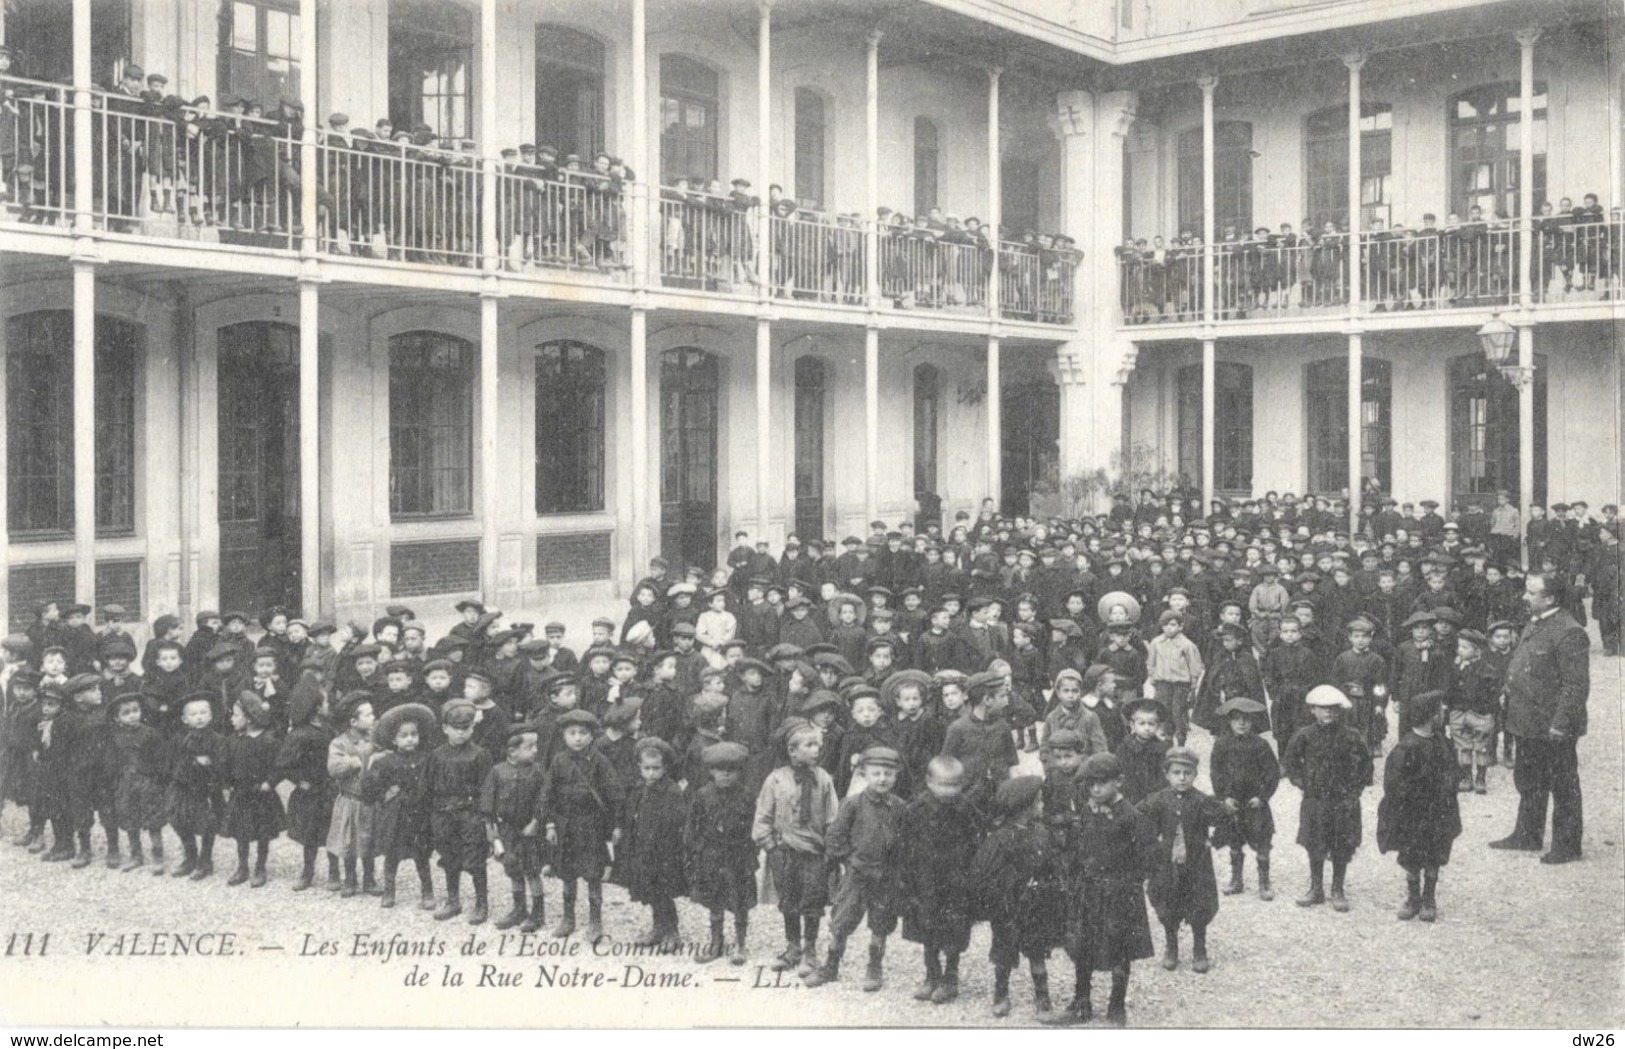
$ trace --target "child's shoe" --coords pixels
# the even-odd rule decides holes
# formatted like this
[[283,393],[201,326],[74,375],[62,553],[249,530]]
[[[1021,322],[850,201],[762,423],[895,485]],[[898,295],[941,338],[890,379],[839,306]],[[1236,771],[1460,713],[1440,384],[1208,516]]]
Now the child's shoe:
[[292,886],[292,891],[297,892],[302,892],[311,888],[314,880],[312,872],[308,871],[302,871],[302,873]]
[[940,1005],[949,1003],[957,999],[959,992],[957,975],[945,975],[937,985],[930,999],[933,1004]]
[[268,882],[268,878],[266,870],[263,865],[256,865],[250,880],[250,888],[260,888],[265,887]]
[[339,891],[339,896],[346,899],[355,897],[359,893],[359,889],[356,879],[352,876],[348,876],[344,880]]
[[1321,885],[1312,885],[1307,892],[1296,900],[1297,905],[1301,907],[1309,907],[1326,903],[1326,895]]
[[1435,894],[1435,883],[1430,880],[1424,882],[1420,905],[1418,912],[1418,917],[1421,921],[1431,923],[1437,921],[1437,912]]
[[736,941],[729,956],[730,965],[741,966],[745,965],[748,959],[745,944],[741,941]]
[[42,857],[43,862],[60,862],[74,859],[75,853],[73,847],[65,843],[56,843]]
[[104,863],[107,869],[114,870],[120,869],[123,865],[123,858],[121,852],[117,849],[110,849],[107,854]]
[[533,934],[541,929],[544,920],[543,901],[539,898],[531,904],[526,916],[519,926],[520,933]]
[[632,941],[634,945],[646,947],[658,945],[664,932],[658,922],[654,922],[647,930],[640,934]]
[[1073,998],[1065,1011],[1064,1017],[1053,1021],[1058,1023],[1063,1022],[1071,1024],[1085,1024],[1091,1021],[1093,1017],[1093,1011],[1092,1000],[1086,996],[1079,995]]
[[29,827],[25,833],[16,837],[12,840],[12,844],[17,847],[27,847],[32,845],[39,839],[41,832],[39,828],[35,827]]
[[1194,973],[1203,974],[1209,972],[1211,967],[1210,959],[1204,950],[1196,950],[1193,955],[1192,969]]
[[820,967],[817,957],[817,941],[809,941],[803,945],[799,964],[794,968],[798,977],[805,979]]
[[88,867],[92,861],[90,850],[88,846],[81,846],[74,854],[70,863],[70,867],[74,869],[82,869]]
[[34,838],[36,839],[28,844],[26,850],[30,854],[37,855],[46,851],[48,847],[42,836]]
[[1050,997],[1047,974],[1041,975],[1035,974],[1033,978],[1035,1018],[1039,1024],[1050,1025],[1056,1022],[1057,1014],[1053,1009]]
[[461,914],[462,908],[460,897],[457,893],[449,893],[444,902],[434,914],[434,921],[447,921]]
[[773,959],[769,966],[770,971],[781,972],[795,969],[800,962],[802,955],[802,946],[797,943],[787,943],[783,951]]
[[396,904],[396,876],[394,872],[388,872],[383,875],[383,891],[380,901],[380,908],[385,909],[393,908]]
[[870,993],[879,991],[883,985],[883,977],[882,966],[884,951],[884,944],[871,944],[869,948],[869,954],[865,977],[861,985],[863,991]]
[[1486,777],[1487,771],[1485,767],[1481,766],[1475,770],[1473,785],[1473,792],[1479,795],[1483,795],[1487,794],[1487,786]]
[[227,880],[226,884],[231,887],[234,887],[248,882],[250,875],[249,867],[245,864],[240,864],[232,876]]
[[714,932],[706,946],[700,950],[696,956],[696,961],[701,964],[708,964],[721,958],[725,950],[723,938],[720,932]]
[[383,892],[373,872],[370,868],[364,872],[361,888],[362,893],[373,896],[381,896]]
[[197,862],[193,859],[187,857],[172,873],[172,877],[177,878],[184,878],[188,877],[196,870]]
[[809,972],[804,981],[806,987],[813,988],[834,982],[838,979],[841,959],[845,949],[832,945],[823,964]]
[[1341,887],[1334,886],[1330,892],[1329,897],[1332,909],[1339,913],[1345,913],[1350,910],[1350,906]]
[[567,907],[561,915],[560,919],[551,932],[552,937],[560,939],[568,938],[575,932],[576,926],[574,911],[573,907]]
[[1259,857],[1258,862],[1258,880],[1259,896],[1262,901],[1269,902],[1275,898],[1275,894],[1271,885],[1269,862],[1268,857]]
[[938,981],[928,976],[923,979],[913,993],[913,998],[918,1001],[931,1001],[938,986]]
[[420,902],[419,906],[421,910],[433,912],[437,909],[437,902],[434,888],[431,880],[426,876],[421,879],[420,890]]
[[1231,860],[1231,878],[1228,884],[1222,889],[1225,895],[1238,895],[1244,892],[1243,872],[1244,868],[1244,858],[1240,856],[1233,856]]
[[467,921],[471,925],[482,925],[488,920],[489,909],[487,895],[482,892],[477,892],[474,904],[469,913]]
[[1004,996],[994,998],[991,1009],[991,1015],[997,1018],[1007,1018],[1011,1010],[1009,998],[1007,994]]
[[[508,912],[493,922],[493,927],[498,930],[506,930],[517,926],[526,921],[529,915],[525,894],[523,890],[514,892],[512,907]],[[386,882],[386,892],[393,888]]]
[[119,866],[119,870],[124,874],[137,869],[145,865],[145,856],[141,853],[137,852],[132,854],[128,860],[124,862]]
[[153,868],[150,873],[156,877],[162,877],[165,873],[165,855],[164,850],[160,847],[155,847],[152,851],[152,856]]
[[215,871],[211,860],[199,860],[196,869],[193,870],[190,876],[190,880],[197,881],[201,881],[211,876]]
[[1113,1000],[1108,1006],[1105,1016],[1106,1022],[1112,1026],[1123,1028],[1127,1026],[1126,1013],[1126,1004]]
[[1398,920],[1409,921],[1415,918],[1420,910],[1421,902],[1419,888],[1416,883],[1412,882],[1407,885],[1407,895],[1406,899],[1397,912],[1396,916]]
[[604,935],[601,920],[596,918],[589,918],[583,932],[583,940],[590,945],[596,944],[604,939]]

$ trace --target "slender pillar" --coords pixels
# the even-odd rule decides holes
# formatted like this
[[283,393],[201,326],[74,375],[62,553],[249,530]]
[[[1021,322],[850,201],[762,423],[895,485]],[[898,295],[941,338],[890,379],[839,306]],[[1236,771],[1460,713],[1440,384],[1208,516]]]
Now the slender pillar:
[[311,255],[319,249],[318,233],[316,129],[321,125],[318,110],[317,76],[318,64],[317,23],[318,13],[316,0],[299,0],[299,20],[300,34],[298,44],[301,66],[300,98],[304,115],[299,148],[300,160],[300,215],[301,233],[299,247],[302,254]]
[[499,296],[494,286],[489,286],[481,292],[480,383],[481,554],[480,563],[481,591],[486,603],[498,603],[498,584],[500,487],[502,483],[498,459],[499,409]]
[[[4,614],[9,621],[9,512],[7,474],[4,464],[8,461],[7,434],[8,427],[0,424],[0,614]],[[7,293],[0,289],[0,407],[8,404],[6,356],[7,352],[4,317]],[[0,42],[3,42],[3,21],[0,21]]]
[[[1534,399],[1535,387],[1534,331],[1532,323],[1518,324],[1518,367],[1512,378],[1518,392],[1519,476],[1519,498],[1523,513],[1527,514],[1527,507],[1536,500],[1535,481]],[[1528,565],[1527,532],[1524,533],[1523,561]]]
[[[631,403],[630,451],[631,471],[631,553],[633,565],[632,579],[645,570],[650,559],[650,507],[652,499],[658,498],[658,492],[653,490],[649,473],[649,409],[647,335],[647,309],[636,305],[631,310],[629,362]],[[643,0],[635,0],[641,10]]]
[[[1002,151],[1000,131],[1000,87],[1001,67],[993,66],[988,69],[988,187],[987,213],[988,237],[992,250],[991,267],[988,278],[987,298],[990,316],[997,318],[1000,314],[1001,264],[1002,188]],[[998,489],[993,491],[996,498]]]
[[864,379],[865,409],[865,511],[866,521],[877,520],[879,509],[879,403],[878,397],[879,327],[868,326],[865,333],[865,360]]
[[[649,120],[647,90],[648,84],[645,0],[631,0],[631,118],[630,157],[634,172],[640,181],[633,182],[630,237],[634,288],[647,287],[651,257],[650,230],[659,228],[657,223],[650,223],[650,209],[657,206],[658,195],[650,187],[659,185],[659,175],[652,166],[648,146]],[[639,563],[636,570],[641,572],[646,565]]]
[[987,379],[987,493],[1002,509],[1002,419],[1001,340],[995,336],[990,336],[987,341],[986,359]]
[[[480,40],[481,50],[478,106],[479,112],[479,153],[481,157],[481,195],[484,205],[480,209],[480,241],[485,271],[493,273],[498,269],[501,247],[498,242],[496,203],[499,198],[498,177],[500,154],[498,149],[497,38],[497,0],[480,0]],[[635,173],[642,175],[642,168],[634,168]]]
[[1363,54],[1355,53],[1342,57],[1348,69],[1348,196],[1347,201],[1350,244],[1348,274],[1347,278],[1350,291],[1350,313],[1357,314],[1363,310],[1363,267],[1358,264],[1360,239],[1362,231],[1362,97],[1361,74],[1365,58]]
[[72,264],[73,363],[72,379],[73,429],[75,601],[88,604],[95,603],[95,417],[96,278],[94,264],[75,260]]
[[1215,140],[1214,99],[1217,77],[1203,76],[1196,81],[1202,92],[1202,115],[1203,145],[1202,163],[1203,179],[1203,260],[1204,320],[1211,324],[1216,316],[1215,183]]
[[[772,0],[758,0],[757,129],[757,192],[764,203],[758,209],[758,249],[756,253],[756,276],[759,295],[765,299],[770,293],[771,225],[773,219],[765,203],[771,181],[771,82]],[[765,502],[759,509],[765,523]],[[759,330],[759,350],[762,337]]]
[[769,319],[762,317],[756,321],[756,441],[757,449],[756,494],[757,541],[768,538],[770,500],[770,478],[779,474],[773,467],[773,452],[771,418],[771,370],[772,326]]
[[[868,302],[871,309],[877,306],[880,300],[879,238],[878,220],[879,196],[879,178],[878,169],[879,107],[878,64],[879,46],[883,34],[876,28],[867,37],[866,64],[865,216],[865,278]],[[871,328],[870,337],[877,337],[877,333]],[[874,519],[871,511],[870,520]]]
[[1202,492],[1204,508],[1210,507],[1215,496],[1215,385],[1216,379],[1215,340],[1205,339],[1202,343],[1201,378],[1201,448]]
[[320,342],[319,281],[301,278],[298,285],[299,299],[299,497],[300,520],[301,610],[307,618],[321,614],[321,520],[320,478],[321,428],[319,393],[320,373],[319,350]]
[[92,86],[91,0],[73,0],[72,9],[73,140],[74,152],[74,228],[76,233],[87,234],[93,229],[94,181],[92,119],[90,90]]
[[1538,26],[1521,30],[1516,37],[1520,47],[1519,182],[1519,216],[1517,233],[1519,240],[1518,301],[1523,310],[1533,306],[1532,259],[1533,255],[1534,185],[1534,46],[1540,35]]
[[1349,495],[1348,526],[1351,536],[1358,528],[1363,466],[1363,411],[1362,388],[1363,362],[1363,335],[1357,331],[1348,333],[1348,381],[1347,404],[1348,433],[1347,486]]

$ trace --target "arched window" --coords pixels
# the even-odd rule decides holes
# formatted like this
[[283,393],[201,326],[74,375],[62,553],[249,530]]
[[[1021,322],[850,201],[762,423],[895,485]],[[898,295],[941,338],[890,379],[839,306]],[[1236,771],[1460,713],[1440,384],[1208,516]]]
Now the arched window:
[[[1252,368],[1246,365],[1220,361],[1215,366],[1215,491],[1227,493],[1251,493],[1253,474],[1253,419]],[[1198,363],[1179,369],[1177,394],[1178,456],[1180,475],[1198,487],[1202,486],[1202,369]]]
[[707,180],[718,177],[718,130],[720,115],[718,74],[705,65],[681,55],[667,54],[660,58],[661,132],[661,176],[668,182],[684,176]]
[[825,197],[826,147],[826,107],[823,95],[810,88],[797,88],[795,92],[794,137],[795,182],[794,195],[801,205],[816,209],[823,209]]
[[[15,316],[6,322],[7,529],[15,537],[66,535],[74,530],[73,324],[71,311],[41,311]],[[94,401],[95,519],[97,535],[129,534],[134,528],[135,386],[143,337],[141,328],[128,322],[98,314],[95,323]]]
[[[1312,363],[1306,371],[1306,395],[1308,430],[1308,491],[1317,494],[1337,494],[1347,489],[1348,420],[1348,368],[1346,359],[1330,359]],[[1375,479],[1381,491],[1391,491],[1391,363],[1385,359],[1363,356],[1361,360],[1361,425],[1362,479]]]
[[605,136],[605,48],[597,38],[566,26],[542,23],[535,28],[536,145],[553,145],[561,157],[574,153],[586,158],[604,148]]
[[940,373],[932,364],[919,364],[914,370],[914,489],[917,497],[936,496],[938,481],[938,436],[941,408]]
[[939,149],[939,133],[936,123],[924,116],[914,118],[913,127],[914,153],[914,210],[916,215],[923,215],[938,205]]
[[662,553],[673,565],[696,566],[709,570],[715,565],[718,542],[717,495],[720,370],[716,356],[693,346],[665,350],[661,356],[660,400],[662,533]]
[[390,509],[393,517],[469,514],[472,506],[472,462],[473,346],[465,340],[433,331],[413,331],[391,337],[389,350],[390,428]]
[[[1518,217],[1520,156],[1519,151],[1521,95],[1518,83],[1502,83],[1481,86],[1455,96],[1450,102],[1450,155],[1452,208],[1464,218],[1473,205],[1482,207],[1485,217]],[[1537,209],[1546,197],[1547,107],[1547,87],[1539,81],[1534,86],[1533,164],[1534,172],[1533,199]]]
[[1474,353],[1453,358],[1449,364],[1450,400],[1450,470],[1453,501],[1491,504],[1498,488],[1513,492],[1513,506],[1531,502],[1546,503],[1547,456],[1547,367],[1545,355],[1536,355],[1534,397],[1534,494],[1519,493],[1519,400],[1517,388],[1486,361],[1482,354]]
[[605,410],[606,368],[604,351],[582,343],[565,340],[544,343],[537,350],[535,385],[535,439],[536,513],[541,514],[602,511],[605,507]]
[[390,0],[388,8],[389,28],[389,117],[396,128],[409,128],[425,123],[438,137],[462,139],[472,136],[471,79],[475,21],[472,12],[449,0]]
[[[1249,122],[1221,121],[1215,124],[1214,136],[1215,236],[1221,236],[1228,225],[1249,233],[1252,228],[1252,126]],[[1203,134],[1201,126],[1182,132],[1179,137],[1178,190],[1179,226],[1200,235],[1203,228]]]
[[825,461],[824,457],[827,368],[823,360],[815,356],[804,356],[795,361],[794,448],[794,478],[796,509],[795,530],[803,541],[823,537]]
[[[1305,128],[1306,151],[1305,155],[1306,215],[1318,226],[1330,219],[1342,227],[1348,220],[1348,106],[1344,105],[1321,110],[1307,117]],[[1392,106],[1386,103],[1363,103],[1361,107],[1361,228],[1369,228],[1373,217],[1388,222],[1390,205]]]

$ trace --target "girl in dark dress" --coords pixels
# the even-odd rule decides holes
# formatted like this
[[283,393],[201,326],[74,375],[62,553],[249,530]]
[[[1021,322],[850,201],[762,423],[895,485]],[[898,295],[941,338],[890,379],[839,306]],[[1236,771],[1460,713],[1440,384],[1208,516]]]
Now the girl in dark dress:
[[398,866],[403,859],[412,860],[420,881],[420,909],[432,911],[437,907],[429,863],[430,841],[429,815],[424,772],[429,753],[424,744],[436,733],[437,714],[428,706],[409,702],[393,708],[376,721],[372,735],[379,748],[362,777],[362,797],[375,806],[374,847],[384,856],[382,909],[395,907]]
[[[274,787],[280,781],[275,769],[279,747],[270,729],[276,718],[269,704],[256,692],[244,690],[233,705],[231,717],[236,734],[226,741],[225,775],[230,794],[224,825],[224,835],[237,841],[238,867],[226,884],[233,886],[249,882],[253,888],[263,887],[267,881],[266,863],[270,841],[281,834],[286,822],[282,802]],[[251,876],[248,863],[250,843],[254,846],[254,866]]]
[[1380,852],[1396,851],[1398,863],[1406,871],[1407,899],[1398,912],[1398,919],[1431,922],[1437,920],[1436,891],[1439,868],[1449,863],[1453,842],[1462,832],[1457,793],[1457,772],[1453,747],[1438,730],[1439,710],[1446,693],[1430,691],[1411,698],[1413,724],[1385,760],[1384,793],[1378,808],[1377,842]]
[[224,815],[223,788],[227,741],[212,727],[213,707],[212,694],[195,692],[187,697],[182,710],[182,729],[172,748],[166,806],[169,823],[179,837],[183,848],[183,862],[172,874],[199,882],[213,874],[212,849]]
[[117,827],[127,835],[130,856],[119,869],[126,872],[144,865],[145,859],[141,834],[145,830],[150,841],[157,874],[163,874],[164,858],[162,829],[165,819],[164,796],[162,785],[164,744],[158,729],[142,723],[143,701],[139,694],[131,693],[117,697],[113,706],[114,724],[105,756],[109,762],[108,778],[113,784],[113,810]]
[[[287,798],[286,812],[288,836],[303,847],[303,863],[300,876],[293,886],[295,892],[307,890],[313,884],[317,852],[326,844],[332,813],[332,800],[327,769],[327,753],[333,734],[324,716],[322,692],[318,686],[305,687],[313,678],[309,674],[296,689],[290,704],[291,730],[277,754],[275,773],[279,781],[293,782],[294,788]],[[341,885],[338,857],[328,853],[328,888],[336,892]]]
[[678,917],[674,899],[687,893],[683,859],[683,833],[688,814],[687,800],[675,778],[678,765],[676,750],[659,738],[647,737],[638,741],[639,784],[629,794],[625,824],[625,838],[617,858],[617,871],[624,867],[624,879],[633,902],[649,904],[652,912],[652,927],[634,941],[639,945],[674,949],[678,943]]

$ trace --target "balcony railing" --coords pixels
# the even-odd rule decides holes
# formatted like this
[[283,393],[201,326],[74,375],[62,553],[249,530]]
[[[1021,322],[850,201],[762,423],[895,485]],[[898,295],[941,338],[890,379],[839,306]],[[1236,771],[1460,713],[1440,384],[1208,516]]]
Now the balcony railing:
[[[1517,303],[1521,244],[1516,223],[1503,221],[1454,227],[1370,232],[1358,237],[1363,307],[1372,312],[1510,306]],[[1350,294],[1350,235],[1341,233],[1222,244],[1215,248],[1216,317],[1220,320],[1334,314],[1346,309]],[[1617,215],[1606,221],[1574,222],[1570,216],[1537,220],[1531,266],[1534,299],[1539,304],[1612,297],[1619,288],[1621,260],[1625,260],[1625,222]],[[1202,320],[1205,312],[1202,249],[1178,246],[1147,251],[1117,248],[1123,318],[1127,324]]]
[[[92,164],[88,211],[97,229],[158,239],[219,242],[260,249],[295,251],[307,232],[324,254],[473,269],[487,262],[482,246],[483,160],[470,152],[321,130],[313,147],[317,222],[314,231],[301,228],[306,156],[296,123],[190,107],[173,98],[160,100],[97,90],[90,94]],[[897,308],[986,315],[992,305],[993,251],[973,233],[867,223],[806,212],[767,217],[761,204],[747,199],[662,189],[650,231],[656,278],[666,287],[854,306],[867,305],[867,252],[876,243],[881,296]],[[503,163],[496,170],[494,199],[496,240],[494,264],[505,271],[556,270],[623,278],[628,274],[630,220],[643,199],[618,179],[587,172],[529,168]],[[0,77],[0,219],[68,227],[75,217],[73,89],[62,85]],[[1029,244],[999,245],[998,312],[1011,320],[1070,324],[1075,255]],[[766,250],[767,289],[759,288],[758,252]]]

